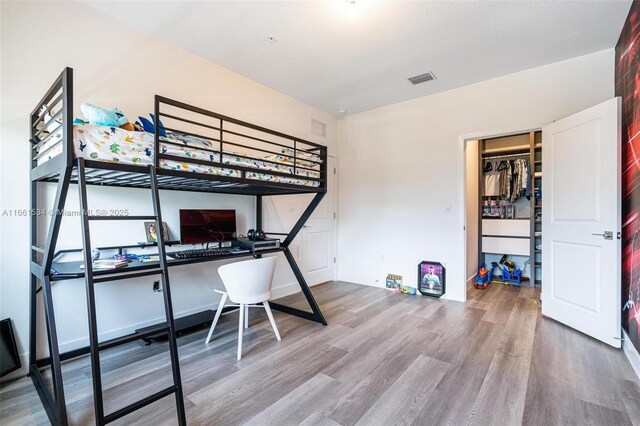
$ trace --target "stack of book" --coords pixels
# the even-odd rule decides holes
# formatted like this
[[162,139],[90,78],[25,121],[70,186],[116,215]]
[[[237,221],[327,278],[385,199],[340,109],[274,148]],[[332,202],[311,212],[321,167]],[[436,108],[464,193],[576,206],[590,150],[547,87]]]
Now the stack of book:
[[[93,270],[116,269],[121,268],[128,265],[129,261],[126,259],[99,259],[92,262]],[[81,265],[81,269],[84,269],[84,265]]]

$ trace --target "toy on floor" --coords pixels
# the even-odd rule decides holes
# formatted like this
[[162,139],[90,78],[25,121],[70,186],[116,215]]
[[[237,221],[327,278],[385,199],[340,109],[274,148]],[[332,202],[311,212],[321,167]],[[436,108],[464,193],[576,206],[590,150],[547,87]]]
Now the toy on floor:
[[503,255],[499,263],[503,265],[502,270],[502,281],[506,283],[512,283],[519,286],[521,285],[522,277],[522,270],[516,267],[515,263],[511,260],[507,260],[507,255]]
[[415,287],[405,286],[401,286],[400,289],[401,293],[411,295],[415,295],[417,294],[417,290]]
[[115,107],[111,110],[94,106],[94,105],[87,103],[83,103],[80,107],[83,114],[90,124],[113,127],[119,127],[129,122],[128,118],[117,108]]
[[516,285],[520,286],[522,275],[521,277],[522,271],[519,269],[515,269],[511,271],[507,268],[503,266],[502,275],[502,280],[503,282],[512,283]]
[[486,289],[488,285],[490,282],[489,271],[486,267],[485,263],[482,263],[478,271],[478,273],[476,279],[475,285],[474,285],[476,289]]
[[485,263],[481,264],[480,269],[479,267],[478,274],[476,279],[475,288],[480,290],[486,289],[491,282],[493,278],[494,272],[499,266],[497,262],[492,262],[491,270],[487,270]]

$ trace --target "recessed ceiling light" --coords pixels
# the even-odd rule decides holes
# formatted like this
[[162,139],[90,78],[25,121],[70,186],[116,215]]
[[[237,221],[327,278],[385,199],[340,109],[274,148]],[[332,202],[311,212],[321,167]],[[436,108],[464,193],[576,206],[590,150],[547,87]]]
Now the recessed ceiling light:
[[278,41],[278,40],[275,36],[271,35],[267,35],[265,38],[265,40],[273,44],[277,43]]
[[339,108],[338,111],[339,114],[342,115],[346,115],[347,111],[345,108]]

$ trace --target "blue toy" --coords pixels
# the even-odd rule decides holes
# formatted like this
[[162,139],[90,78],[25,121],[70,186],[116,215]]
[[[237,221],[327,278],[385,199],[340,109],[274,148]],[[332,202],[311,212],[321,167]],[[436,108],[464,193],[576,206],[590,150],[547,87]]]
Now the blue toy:
[[522,274],[522,270],[516,268],[512,270],[506,267],[502,267],[502,282],[512,283],[520,286],[521,282]]
[[485,263],[482,263],[479,268],[477,277],[476,279],[475,288],[480,289],[486,289],[491,282],[495,271],[499,266],[497,262],[492,262],[492,266],[491,270],[487,270]]
[[507,259],[507,255],[503,255],[499,262],[502,266],[502,281],[506,283],[512,283],[520,286],[522,278],[522,270],[516,267],[516,264],[512,261]]
[[97,107],[88,103],[83,103],[80,107],[83,114],[90,124],[113,127],[119,127],[127,123],[129,120],[119,109],[114,107],[111,111],[103,108]]
[[478,289],[485,289],[488,285],[490,281],[489,275],[489,271],[486,267],[485,263],[481,263],[480,268],[479,267],[476,279],[475,287]]
[[[140,121],[135,123],[139,125],[143,128],[145,132],[151,133],[155,133],[155,129],[154,122],[155,118],[153,114],[150,113],[151,121],[141,116],[138,117]],[[159,120],[160,129],[159,136],[166,136],[166,131],[164,128],[164,124]]]

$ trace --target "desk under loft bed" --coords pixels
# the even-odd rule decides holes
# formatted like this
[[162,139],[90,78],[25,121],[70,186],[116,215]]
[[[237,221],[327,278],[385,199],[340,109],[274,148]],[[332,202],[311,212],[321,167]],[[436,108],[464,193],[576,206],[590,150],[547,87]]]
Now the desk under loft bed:
[[[310,312],[274,303],[270,304],[274,309],[327,325],[325,320],[289,248],[291,243],[326,194],[327,170],[327,147],[157,95],[154,99],[154,134],[73,123],[73,70],[66,67],[30,115],[32,153],[31,164],[31,212],[53,209],[45,241],[39,244],[38,221],[47,216],[31,215],[30,347],[29,372],[52,424],[68,424],[61,369],[62,361],[89,353],[91,357],[95,417],[97,424],[107,424],[168,395],[175,394],[178,424],[186,424],[170,286],[169,271],[171,266],[248,256],[234,253],[205,259],[168,259],[162,237],[157,245],[159,261],[142,263],[136,262],[117,270],[93,270],[90,253],[92,245],[89,226],[90,221],[148,220],[156,222],[156,229],[163,229],[159,190],[168,190],[247,195],[256,197],[256,229],[262,229],[262,197],[291,194],[315,194],[310,204],[277,249],[260,252],[264,254],[283,252],[311,308]],[[104,413],[99,352],[134,340],[156,336],[161,333],[168,337],[173,379],[173,385],[111,413]],[[94,286],[99,283],[143,277],[159,274],[162,283],[166,322],[150,329],[104,342],[98,340]],[[57,281],[84,278],[86,290],[90,346],[65,353],[59,351],[51,286]],[[150,191],[153,215],[145,216],[92,215],[87,200],[87,185],[126,187]],[[55,251],[70,184],[78,184],[83,248]],[[47,358],[37,359],[37,296],[42,293],[49,354]],[[39,206],[37,188],[43,181],[56,183],[54,206]],[[83,261],[58,263],[60,256],[70,252],[82,253]],[[41,370],[51,367],[52,391],[48,387]]]

